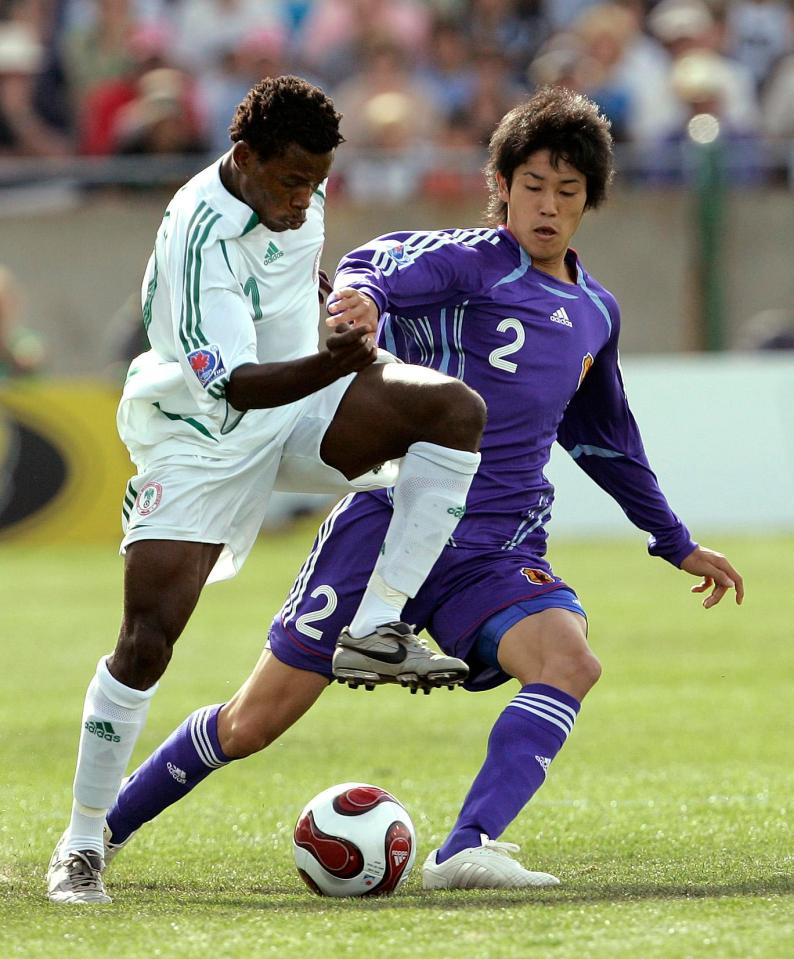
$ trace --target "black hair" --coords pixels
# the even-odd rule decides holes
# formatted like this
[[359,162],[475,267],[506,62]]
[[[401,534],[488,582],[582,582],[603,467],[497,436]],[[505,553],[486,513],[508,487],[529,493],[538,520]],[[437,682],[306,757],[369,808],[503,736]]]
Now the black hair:
[[232,142],[244,140],[262,161],[283,154],[290,144],[294,144],[311,153],[318,154],[328,153],[345,141],[339,130],[340,116],[330,98],[319,88],[296,76],[266,77],[252,88],[237,108],[229,131]]
[[509,188],[516,168],[539,150],[549,149],[553,166],[561,159],[586,177],[586,208],[597,208],[604,200],[614,172],[614,163],[609,120],[601,114],[597,105],[585,96],[562,87],[543,87],[525,102],[511,110],[503,117],[490,139],[489,158],[485,171],[490,194],[486,217],[491,225],[505,224],[507,216],[507,204],[499,197],[496,174],[503,176]]

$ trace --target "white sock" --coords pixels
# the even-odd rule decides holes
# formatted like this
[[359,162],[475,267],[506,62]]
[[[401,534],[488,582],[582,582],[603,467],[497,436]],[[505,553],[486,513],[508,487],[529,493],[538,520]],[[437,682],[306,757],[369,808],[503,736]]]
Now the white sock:
[[443,447],[431,443],[421,442],[412,444],[402,461],[393,496],[394,512],[379,556],[358,610],[350,626],[351,634],[358,637],[368,634],[383,623],[399,619],[407,598],[414,597],[426,579],[464,513],[466,497],[480,461],[480,454]]
[[115,799],[136,742],[145,722],[150,702],[158,684],[145,691],[136,690],[122,684],[111,675],[107,667],[106,656],[98,662],[96,673],[88,687],[84,705],[76,771],[73,790],[74,799],[70,824],[62,847],[63,851],[91,850],[103,855],[103,831],[105,815]]

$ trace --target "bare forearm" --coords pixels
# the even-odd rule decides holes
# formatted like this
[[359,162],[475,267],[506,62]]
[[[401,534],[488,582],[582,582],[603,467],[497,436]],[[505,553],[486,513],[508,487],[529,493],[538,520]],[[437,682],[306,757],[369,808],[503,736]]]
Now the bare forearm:
[[351,328],[341,323],[327,338],[324,349],[315,354],[291,361],[263,364],[244,364],[232,372],[226,391],[227,400],[237,410],[272,408],[296,401],[321,389],[347,374],[359,371],[375,361],[377,349],[366,328]]
[[226,397],[231,406],[240,411],[276,407],[293,402],[319,390],[335,381],[341,375],[334,367],[327,354],[318,353],[295,361],[264,364],[246,364],[233,371],[226,389]]

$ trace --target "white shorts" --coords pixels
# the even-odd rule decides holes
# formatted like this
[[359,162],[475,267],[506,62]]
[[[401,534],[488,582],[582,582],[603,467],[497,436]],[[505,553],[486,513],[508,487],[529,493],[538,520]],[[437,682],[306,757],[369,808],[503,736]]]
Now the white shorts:
[[304,492],[345,494],[355,490],[382,488],[395,484],[399,464],[389,462],[379,469],[350,480],[320,459],[320,445],[341,401],[355,374],[350,374],[306,398],[299,417],[292,428],[282,436],[246,456],[232,460],[193,455],[173,456],[155,462],[130,480],[125,493],[122,514],[123,538],[119,552],[124,553],[128,545],[139,540],[157,539],[220,544],[224,547],[207,581],[214,582],[233,577],[241,568],[258,535],[273,488]]

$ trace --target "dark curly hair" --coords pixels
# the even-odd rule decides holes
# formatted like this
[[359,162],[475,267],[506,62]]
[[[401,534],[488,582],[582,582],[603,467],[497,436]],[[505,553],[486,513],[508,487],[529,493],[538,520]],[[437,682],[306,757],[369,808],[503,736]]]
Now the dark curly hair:
[[489,140],[489,158],[485,171],[490,195],[486,216],[489,223],[494,226],[506,223],[508,205],[499,197],[496,174],[501,174],[510,188],[515,169],[538,150],[550,150],[552,165],[563,159],[586,177],[586,208],[597,208],[604,200],[614,172],[612,141],[609,120],[599,112],[598,106],[586,97],[565,88],[543,87],[526,102],[506,113]]
[[266,77],[252,88],[237,108],[229,131],[232,142],[244,140],[262,161],[283,154],[290,144],[296,144],[310,153],[320,154],[329,152],[345,141],[339,131],[341,115],[337,113],[332,102],[321,89],[296,76]]

